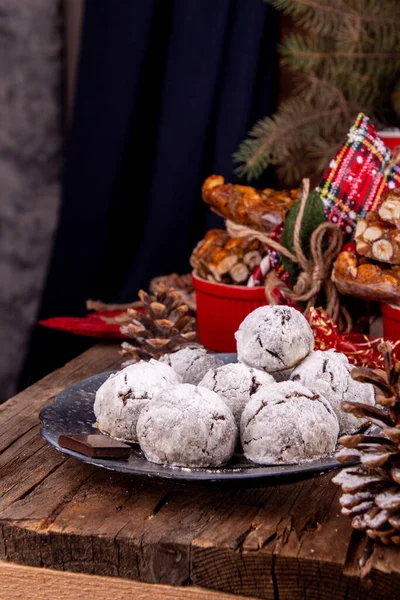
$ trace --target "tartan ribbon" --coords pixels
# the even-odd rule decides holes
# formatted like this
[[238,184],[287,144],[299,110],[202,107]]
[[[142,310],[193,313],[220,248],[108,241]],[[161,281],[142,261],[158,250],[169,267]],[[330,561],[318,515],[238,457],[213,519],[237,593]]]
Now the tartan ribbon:
[[345,142],[341,147],[325,172],[317,189],[324,203],[327,219],[336,224],[342,229],[346,237],[346,241],[351,241],[354,236],[357,218],[364,218],[368,212],[374,211],[379,207],[384,193],[389,190],[400,186],[400,164],[392,164],[392,153],[377,133],[374,125],[367,115],[360,113],[347,135]]
[[[344,143],[330,163],[321,180],[317,189],[323,201],[327,220],[337,224],[342,230],[345,236],[345,242],[353,241],[357,219],[365,217],[368,212],[376,210],[379,206],[384,193],[391,189],[400,188],[400,163],[396,163],[391,151],[379,136],[370,118],[363,113],[359,113],[348,133]],[[271,266],[282,281],[288,283],[288,275],[282,265],[278,251],[270,249],[268,254]],[[275,236],[279,239],[283,229],[281,224],[274,231],[271,236]]]

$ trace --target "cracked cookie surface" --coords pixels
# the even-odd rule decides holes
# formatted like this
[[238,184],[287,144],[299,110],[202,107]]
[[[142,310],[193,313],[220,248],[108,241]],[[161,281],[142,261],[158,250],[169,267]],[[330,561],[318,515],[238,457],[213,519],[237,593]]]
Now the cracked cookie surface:
[[170,366],[151,359],[149,362],[143,361],[133,364],[110,376],[97,391],[94,404],[94,411],[99,429],[115,438],[132,442],[137,442],[136,426],[138,417],[144,405],[163,389],[178,384],[181,380],[179,376]]
[[312,330],[306,319],[299,311],[287,306],[262,306],[251,313],[244,319],[235,335],[237,343],[238,360],[247,365],[271,373],[283,371],[292,368],[306,357],[314,349],[314,338]]
[[207,388],[217,393],[226,403],[232,411],[238,426],[240,425],[240,421],[241,415],[246,404],[262,385],[267,384],[274,383],[274,378],[266,372],[245,365],[240,363],[232,363],[221,366],[215,370],[210,369],[203,378],[199,385]]
[[344,412],[341,407],[341,401],[363,402],[371,405],[375,403],[375,396],[373,386],[369,384],[359,383],[352,379],[351,374],[352,367],[344,354],[332,350],[312,352],[292,373],[290,377],[292,381],[298,382],[309,388],[320,392],[331,405],[338,419],[341,434],[347,434],[354,433],[364,424],[365,420],[360,419],[349,413]]
[[242,414],[240,428],[243,451],[246,457],[253,462],[260,464],[290,464],[309,461],[334,453],[339,430],[337,418],[330,404],[318,393],[310,390],[297,382],[287,381],[263,386],[247,404]]
[[172,466],[191,467],[214,467],[224,465],[233,454],[237,438],[237,429],[232,412],[222,399],[214,392],[206,388],[187,384],[181,384],[159,392],[158,396],[144,407],[138,419],[137,432],[140,446],[149,461]]
[[200,382],[209,369],[214,369],[222,365],[223,361],[215,356],[208,353],[205,348],[184,348],[174,353],[165,355],[161,357],[160,362],[166,363],[174,369],[182,379],[182,383],[190,383],[196,385]]

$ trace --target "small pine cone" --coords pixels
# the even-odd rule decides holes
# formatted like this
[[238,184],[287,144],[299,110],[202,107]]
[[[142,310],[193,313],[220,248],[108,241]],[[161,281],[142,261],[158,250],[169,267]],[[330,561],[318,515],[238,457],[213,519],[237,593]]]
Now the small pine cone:
[[181,293],[184,303],[188,305],[189,309],[194,312],[196,311],[196,301],[195,292],[193,287],[192,276],[190,273],[181,275],[174,273],[171,274],[157,277],[152,279],[150,283],[149,289],[151,293],[156,293],[159,289],[168,288],[166,289],[173,288]]
[[121,326],[121,332],[131,339],[131,343],[125,342],[121,345],[122,355],[127,358],[125,365],[142,360],[157,359],[165,353],[173,352],[180,348],[189,346],[193,347],[197,346],[196,320],[190,313],[188,305],[183,301],[181,293],[173,288],[167,288],[160,283],[156,292],[151,295],[142,290],[138,293],[143,304],[144,312],[128,308],[127,315],[129,320]]
[[344,469],[334,477],[333,482],[342,488],[343,494],[340,499],[342,513],[352,518],[352,525],[355,529],[364,530],[369,537],[382,543],[400,545],[400,363],[393,363],[391,344],[383,342],[379,348],[384,357],[385,370],[356,368],[352,372],[352,377],[359,382],[372,383],[379,392],[376,397],[376,407],[354,402],[342,403],[343,409],[359,417],[363,417],[381,428],[379,433],[343,436],[339,441],[342,447],[337,454],[339,462],[360,461],[360,465]]
[[238,285],[245,285],[254,269],[261,261],[267,252],[267,247],[256,238],[248,237],[232,237],[224,230],[213,229],[206,233],[206,237],[194,248],[190,261],[191,265],[196,271],[199,277],[213,282]]

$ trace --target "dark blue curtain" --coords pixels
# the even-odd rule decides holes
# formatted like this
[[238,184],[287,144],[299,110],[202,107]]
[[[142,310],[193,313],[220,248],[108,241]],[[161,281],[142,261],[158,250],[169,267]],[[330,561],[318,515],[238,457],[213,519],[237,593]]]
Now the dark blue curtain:
[[[277,96],[277,54],[278,20],[276,12],[262,0],[87,0],[84,20],[75,112],[68,143],[60,222],[40,312],[41,318],[64,314],[83,314],[87,297],[112,301],[130,301],[135,299],[139,288],[146,287],[153,276],[176,271],[181,273],[190,271],[189,259],[192,248],[208,228],[218,225],[218,218],[210,212],[201,200],[201,184],[210,173],[223,174],[228,181],[235,181],[232,154],[255,121],[274,110]],[[46,365],[48,369],[49,339],[54,346],[61,335],[36,331],[24,376],[30,380],[39,374],[33,364],[46,348]],[[61,337],[64,353],[54,352],[54,360],[62,362],[67,354],[82,349],[65,336]],[[260,185],[273,185],[272,173]]]

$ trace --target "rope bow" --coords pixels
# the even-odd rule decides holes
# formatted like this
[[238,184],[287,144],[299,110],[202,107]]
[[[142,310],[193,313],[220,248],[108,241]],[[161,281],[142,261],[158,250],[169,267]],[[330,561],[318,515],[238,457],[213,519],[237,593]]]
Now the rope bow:
[[269,303],[274,304],[275,302],[271,293],[273,288],[278,288],[288,297],[297,302],[307,302],[306,309],[314,307],[321,290],[324,292],[325,300],[324,309],[340,328],[349,331],[352,324],[351,318],[348,312],[340,303],[339,293],[331,278],[332,266],[343,245],[343,233],[335,223],[327,222],[320,224],[313,232],[310,239],[310,257],[306,257],[303,251],[300,235],[306,204],[310,189],[309,179],[303,179],[299,212],[295,223],[293,239],[294,254],[281,244],[259,231],[228,221],[227,226],[228,233],[233,237],[255,237],[299,266],[301,270],[294,287],[290,288],[273,273],[268,274],[266,281],[266,295]]

